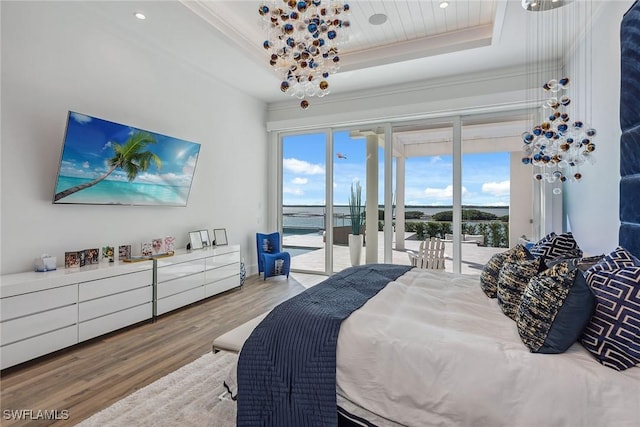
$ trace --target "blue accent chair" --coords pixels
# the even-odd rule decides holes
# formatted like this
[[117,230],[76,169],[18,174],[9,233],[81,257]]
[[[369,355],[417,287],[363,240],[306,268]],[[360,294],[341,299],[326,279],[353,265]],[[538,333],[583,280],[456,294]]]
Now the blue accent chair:
[[[258,262],[259,274],[264,272],[264,281],[268,277],[279,275],[285,275],[289,278],[290,266],[290,254],[287,252],[281,252],[280,242],[281,242],[279,231],[270,234],[256,233],[256,238]],[[281,267],[277,269],[276,260],[282,260]]]

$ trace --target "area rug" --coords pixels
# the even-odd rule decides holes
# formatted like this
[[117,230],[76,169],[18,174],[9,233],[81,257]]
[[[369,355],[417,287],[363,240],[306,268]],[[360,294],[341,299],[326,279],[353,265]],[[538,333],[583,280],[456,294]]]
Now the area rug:
[[158,380],[126,397],[77,425],[83,427],[107,427],[136,426],[199,427],[207,426],[218,427],[235,427],[236,413],[236,403],[227,397],[220,399],[225,391],[223,384],[231,367],[237,361],[237,355],[232,352],[207,353],[195,361]]

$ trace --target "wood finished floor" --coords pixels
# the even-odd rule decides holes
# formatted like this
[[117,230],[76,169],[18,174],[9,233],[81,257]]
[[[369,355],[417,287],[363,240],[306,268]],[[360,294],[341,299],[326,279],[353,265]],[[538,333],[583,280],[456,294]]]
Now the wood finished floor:
[[[159,317],[155,323],[144,323],[110,334],[16,367],[4,370],[0,377],[0,424],[4,426],[25,425],[74,425],[137,390],[189,363],[211,350],[213,339],[256,316],[269,310],[281,302],[303,291],[304,287],[291,278],[287,279],[283,276],[271,278],[265,282],[257,276],[251,276],[242,287]],[[43,421],[19,422],[5,419],[5,410],[69,410],[69,419],[52,423]]]

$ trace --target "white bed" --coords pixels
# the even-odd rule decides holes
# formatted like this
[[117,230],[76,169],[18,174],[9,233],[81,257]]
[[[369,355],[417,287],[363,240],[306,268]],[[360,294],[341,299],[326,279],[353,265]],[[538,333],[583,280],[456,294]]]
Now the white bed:
[[337,372],[338,404],[349,412],[367,419],[378,425],[441,426],[640,426],[640,366],[620,371],[602,366],[577,342],[564,354],[531,354],[519,337],[515,323],[503,314],[495,299],[488,298],[481,290],[478,277],[414,269],[392,282],[342,323],[337,346]]

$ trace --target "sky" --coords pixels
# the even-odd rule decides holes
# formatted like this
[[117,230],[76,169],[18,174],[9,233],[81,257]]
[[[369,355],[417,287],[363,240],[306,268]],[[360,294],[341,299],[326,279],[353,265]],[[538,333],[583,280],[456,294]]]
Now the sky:
[[[288,136],[284,138],[283,155],[283,205],[324,205],[326,170],[325,135],[315,134]],[[462,191],[462,204],[480,206],[509,206],[509,152],[463,154]],[[433,206],[452,205],[452,156],[432,156],[406,159],[405,205]],[[350,138],[347,132],[335,132],[334,137],[334,148],[332,156],[334,163],[334,173],[333,186],[335,205],[347,205],[352,181],[359,180],[363,188],[363,199],[366,191],[366,150],[364,138]],[[379,167],[378,200],[381,205],[384,199],[383,166],[383,153],[382,148],[379,152]],[[395,161],[394,163],[394,186],[395,184]]]
[[[130,135],[139,130],[129,126],[115,123],[74,112],[70,112],[61,159],[60,176],[94,179],[106,172],[109,166],[107,161],[115,154],[111,144],[116,143],[123,145]],[[150,132],[155,137],[156,143],[147,145],[146,149],[158,155],[162,162],[161,169],[157,168],[154,163],[146,172],[140,173],[134,182],[141,183],[180,186],[190,186],[200,148],[200,144]],[[126,174],[118,168],[106,180],[127,181]]]

